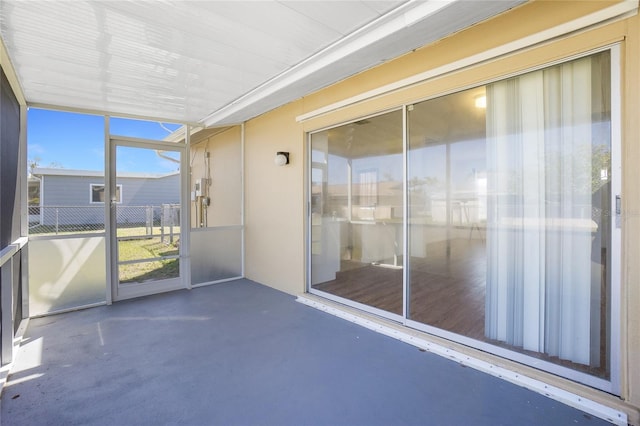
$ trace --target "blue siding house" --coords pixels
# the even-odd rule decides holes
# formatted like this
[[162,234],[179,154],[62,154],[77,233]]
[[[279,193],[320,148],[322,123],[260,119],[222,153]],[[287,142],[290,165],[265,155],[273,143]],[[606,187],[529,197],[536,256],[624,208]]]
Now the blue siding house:
[[[30,193],[30,225],[54,225],[65,226],[104,225],[104,204],[105,200],[104,183],[104,173],[100,171],[78,170],[55,168],[34,168],[29,179]],[[162,174],[136,173],[120,173],[117,180],[116,199],[118,206],[118,223],[144,224],[150,220],[149,214],[157,221],[160,209],[164,205],[177,205],[180,201],[180,180],[179,171]]]

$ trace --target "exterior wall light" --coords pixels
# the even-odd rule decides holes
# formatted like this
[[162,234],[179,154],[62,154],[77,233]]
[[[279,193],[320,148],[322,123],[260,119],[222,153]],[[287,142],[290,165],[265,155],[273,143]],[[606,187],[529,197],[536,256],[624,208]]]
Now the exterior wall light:
[[277,166],[283,166],[287,164],[289,164],[289,152],[277,152],[274,161]]

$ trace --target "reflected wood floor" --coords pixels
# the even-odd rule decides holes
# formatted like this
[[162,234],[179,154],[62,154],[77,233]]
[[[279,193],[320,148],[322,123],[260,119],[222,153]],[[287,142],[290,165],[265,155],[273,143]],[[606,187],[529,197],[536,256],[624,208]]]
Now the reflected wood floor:
[[[456,239],[451,241],[449,246],[444,242],[429,244],[426,249],[428,258],[413,257],[411,261],[410,278],[409,318],[415,321],[478,340],[486,342],[600,377],[606,377],[604,346],[601,355],[601,366],[586,366],[535,352],[528,351],[486,338],[484,334],[485,322],[485,301],[486,257],[485,242],[481,240]],[[402,269],[394,269],[379,265],[343,260],[342,271],[338,272],[335,280],[317,284],[314,288],[328,293],[396,314],[402,315]]]
[[[448,256],[446,242],[430,244],[427,248],[428,258],[411,258],[410,318],[417,321],[460,334],[475,338],[482,339],[484,332],[484,294],[486,270],[486,261],[483,241],[462,239],[451,241]],[[390,312],[402,315],[402,270],[389,268],[384,266],[349,261],[345,261],[341,271],[337,275],[335,280],[316,285],[314,288]]]

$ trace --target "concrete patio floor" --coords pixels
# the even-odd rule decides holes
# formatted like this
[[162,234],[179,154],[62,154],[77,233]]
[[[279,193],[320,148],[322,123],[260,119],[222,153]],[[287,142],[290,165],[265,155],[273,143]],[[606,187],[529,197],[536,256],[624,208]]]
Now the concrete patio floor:
[[553,425],[608,424],[602,420],[525,389],[483,373],[295,302],[294,298],[246,279],[218,285],[151,296],[90,309],[32,320],[2,396],[1,418],[3,426],[67,425]]

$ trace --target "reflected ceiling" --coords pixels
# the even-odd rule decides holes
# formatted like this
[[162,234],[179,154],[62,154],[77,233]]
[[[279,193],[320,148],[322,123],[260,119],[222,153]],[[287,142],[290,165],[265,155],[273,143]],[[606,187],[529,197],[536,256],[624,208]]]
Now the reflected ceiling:
[[30,1],[0,0],[0,34],[29,104],[49,105],[183,122],[200,123],[211,126],[242,122],[342,79],[460,30],[520,4],[524,0],[474,1],[258,1],[254,2],[236,1]]
[[[441,145],[486,138],[486,109],[475,104],[477,100],[486,95],[485,85],[474,88],[425,101],[410,106],[408,115],[409,149],[418,149],[426,146]],[[333,155],[352,159],[393,155],[403,153],[403,131],[402,110],[396,110],[391,112],[360,120],[323,131],[311,137],[315,141],[327,139],[329,152]]]

